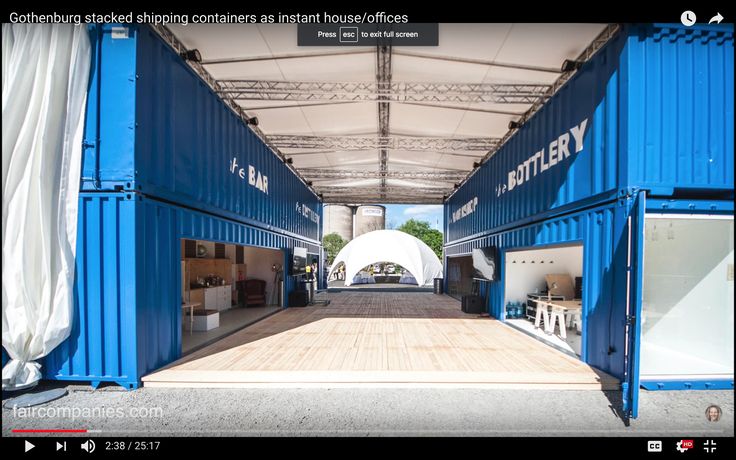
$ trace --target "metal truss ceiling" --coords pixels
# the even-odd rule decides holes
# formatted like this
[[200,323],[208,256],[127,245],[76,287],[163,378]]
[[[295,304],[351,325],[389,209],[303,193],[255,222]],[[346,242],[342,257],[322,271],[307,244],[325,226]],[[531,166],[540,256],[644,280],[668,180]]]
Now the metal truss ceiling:
[[534,104],[547,95],[550,85],[524,84],[451,83],[397,82],[316,82],[293,81],[239,80],[220,80],[221,89],[219,93],[235,100],[327,101],[370,101],[387,100],[393,102],[418,102],[493,103]]
[[441,172],[399,171],[388,171],[384,173],[377,171],[367,171],[332,169],[318,169],[302,168],[300,171],[302,175],[310,180],[363,179],[378,179],[384,177],[388,179],[419,180],[424,180],[450,182],[456,182],[461,180],[466,176],[465,172]]
[[384,149],[414,151],[480,151],[487,152],[496,146],[500,139],[494,138],[463,138],[419,137],[397,136],[376,137],[354,136],[309,136],[287,135],[272,135],[267,137],[269,144],[279,148],[338,150],[346,151],[355,150],[367,150]]
[[508,125],[512,120],[522,126],[576,73],[559,70],[563,60],[586,61],[620,29],[617,25],[591,24],[570,25],[502,24],[456,25],[442,24],[447,39],[436,48],[419,51],[383,42],[374,47],[310,51],[300,48],[276,26],[233,27],[195,26],[152,26],[179,53],[197,48],[206,59],[186,62],[310,189],[319,194],[325,203],[441,203],[518,131]]
[[[397,187],[385,186],[385,193],[395,194],[399,195],[404,194],[428,194],[443,195],[446,191],[446,187]],[[359,194],[374,195],[380,193],[379,189],[375,187],[361,187],[339,186],[333,186],[331,187],[326,187],[321,190],[321,193],[325,195],[346,194]]]

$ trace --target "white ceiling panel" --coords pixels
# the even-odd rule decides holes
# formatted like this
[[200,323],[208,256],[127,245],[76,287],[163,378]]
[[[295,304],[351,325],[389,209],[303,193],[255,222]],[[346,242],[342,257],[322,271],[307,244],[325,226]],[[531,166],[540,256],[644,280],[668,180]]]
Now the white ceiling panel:
[[259,123],[259,128],[266,134],[276,133],[281,134],[311,134],[311,129],[303,115],[300,108],[285,108],[277,110],[259,110],[255,109],[248,112],[249,115],[258,117]]
[[442,156],[442,154],[431,152],[408,152],[398,151],[389,153],[389,167],[395,164],[400,165],[402,164],[407,165],[421,165],[427,167],[435,167],[437,163]]
[[414,51],[418,53],[454,57],[489,60],[494,58],[504,42],[512,24],[490,23],[466,24],[462,23],[441,23],[439,27],[439,46],[433,47],[395,47],[400,50]]
[[482,82],[489,67],[480,65],[463,63],[458,63],[408,56],[397,55],[392,57],[392,75],[394,81],[442,82],[478,83]]
[[[320,181],[319,183],[321,190],[329,190],[330,187],[377,187],[380,185],[381,181],[377,179],[336,179],[338,180],[324,181]],[[317,181],[314,181],[314,185],[318,183]]]
[[523,64],[554,68],[559,69],[564,59],[576,59],[580,54],[605,27],[605,24],[587,24],[536,23],[532,24],[514,24],[504,44],[496,58],[500,62]]
[[409,135],[426,136],[452,136],[457,127],[462,119],[465,112],[461,110],[439,108],[402,104],[391,104],[390,130],[395,131]]
[[358,180],[354,179],[335,179],[331,180],[314,180],[313,184],[317,187],[326,192],[331,187],[378,187],[381,182],[377,179],[362,179]]
[[191,24],[186,26],[175,24],[167,26],[189,49],[198,49],[204,60],[251,57],[271,55],[271,51],[262,36],[257,26],[244,24]]
[[492,114],[468,111],[464,113],[463,117],[453,135],[459,137],[488,137],[501,138],[508,130],[508,123],[513,120],[517,120],[519,116]]
[[325,56],[317,58],[308,58],[281,60],[275,61],[283,74],[283,80],[296,81],[342,81],[371,82],[375,80],[375,54],[358,54],[355,55]]
[[330,165],[328,157],[323,153],[316,153],[318,154],[300,155],[291,157],[293,162],[294,167],[299,168],[307,168],[324,167]]
[[259,61],[255,62],[244,62],[220,64],[209,64],[204,66],[215,79],[222,80],[232,79],[253,80],[282,80],[281,71],[274,61]]
[[305,107],[301,109],[309,122],[311,129],[311,134],[316,135],[347,135],[355,133],[372,132],[377,132],[377,104],[373,102],[366,102],[358,104],[351,104],[349,108],[342,107],[341,105],[328,105]]
[[448,155],[442,155],[437,163],[437,167],[445,167],[455,169],[468,170],[468,171],[472,170],[474,161],[475,162],[479,160],[472,158],[459,157]]
[[444,182],[427,180],[421,180],[391,179],[386,180],[387,185],[392,186],[411,188],[438,188],[440,189],[447,188],[448,183]]
[[335,152],[326,154],[327,157],[331,165],[344,168],[345,169],[353,169],[354,166],[359,165],[365,165],[377,169],[378,159],[378,153],[375,151],[372,152],[355,151],[351,152]]

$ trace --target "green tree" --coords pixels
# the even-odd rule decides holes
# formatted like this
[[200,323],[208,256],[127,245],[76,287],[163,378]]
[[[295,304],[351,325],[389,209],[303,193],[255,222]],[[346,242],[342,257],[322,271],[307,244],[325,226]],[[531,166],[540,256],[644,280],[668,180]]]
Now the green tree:
[[432,228],[429,222],[410,219],[396,229],[402,231],[416,237],[425,243],[434,251],[438,258],[442,259],[443,233]]
[[339,234],[333,232],[323,237],[323,246],[327,253],[327,258],[328,264],[332,264],[335,258],[339,252],[347,243]]

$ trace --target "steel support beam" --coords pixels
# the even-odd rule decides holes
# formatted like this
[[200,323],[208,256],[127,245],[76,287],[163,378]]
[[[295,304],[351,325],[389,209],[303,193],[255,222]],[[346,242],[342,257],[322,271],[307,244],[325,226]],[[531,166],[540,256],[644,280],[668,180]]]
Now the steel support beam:
[[[378,125],[379,139],[384,139],[389,138],[390,112],[390,100],[389,93],[391,89],[392,70],[391,69],[391,58],[392,48],[391,43],[377,44],[377,62],[376,83],[378,91]],[[389,149],[384,145],[379,148],[379,165],[381,196],[382,200],[386,198],[386,175],[388,168]]]
[[376,137],[362,136],[311,136],[289,135],[273,135],[268,137],[269,143],[280,148],[336,150],[341,151],[386,149],[393,150],[420,151],[481,151],[486,152],[494,147],[501,139],[495,138],[410,137],[406,136],[380,136]]
[[375,196],[369,196],[363,195],[359,196],[345,195],[335,196],[323,196],[323,202],[326,204],[352,204],[356,203],[363,204],[384,204],[388,202],[395,204],[442,204],[444,200],[443,196],[436,197],[434,196],[430,197],[414,195],[412,196],[392,196],[388,201],[377,195]]
[[[434,187],[412,187],[390,186],[386,186],[383,191],[389,195],[414,195],[419,194],[426,195],[440,195],[448,193],[448,186]],[[324,195],[334,195],[338,194],[351,195],[377,195],[381,193],[377,187],[352,187],[351,186],[324,186],[318,187],[318,191]]]
[[439,172],[427,171],[388,171],[384,173],[377,171],[344,170],[336,169],[324,169],[304,168],[299,171],[304,177],[310,180],[329,180],[352,179],[378,179],[383,177],[387,179],[420,180],[457,182],[463,179],[466,173],[462,172],[438,171]]
[[498,103],[530,104],[536,102],[547,94],[551,85],[535,84],[516,84],[408,82],[321,82],[295,81],[255,80],[218,80],[222,87],[219,92],[235,100],[334,101],[372,101],[387,100],[393,102],[428,102],[479,103],[483,102]]

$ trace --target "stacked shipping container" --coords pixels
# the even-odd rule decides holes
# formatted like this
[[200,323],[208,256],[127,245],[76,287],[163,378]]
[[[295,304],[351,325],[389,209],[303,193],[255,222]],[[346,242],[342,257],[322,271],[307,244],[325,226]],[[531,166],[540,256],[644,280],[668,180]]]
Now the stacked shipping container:
[[[142,375],[178,359],[181,349],[180,238],[188,238],[283,249],[285,268],[292,248],[299,246],[320,254],[321,203],[317,196],[245,125],[168,45],[148,27],[104,25],[91,28],[95,52],[89,95],[81,185],[74,327],[70,338],[44,360],[45,377],[50,379],[116,382],[128,388],[138,387]],[[293,277],[285,278],[286,292],[295,288]]]
[[[581,359],[636,386],[638,376],[637,361],[625,353],[633,343],[626,342],[638,337],[636,313],[641,307],[641,258],[645,211],[661,211],[709,214],[733,214],[734,162],[733,26],[726,26],[634,25],[626,27],[591,59],[493,156],[484,164],[445,202],[445,257],[467,254],[474,248],[495,245],[501,250],[501,280],[482,285],[491,315],[503,320],[504,291],[503,254],[507,250],[547,245],[583,242],[584,248],[583,341]],[[635,395],[626,402],[636,415]]]

